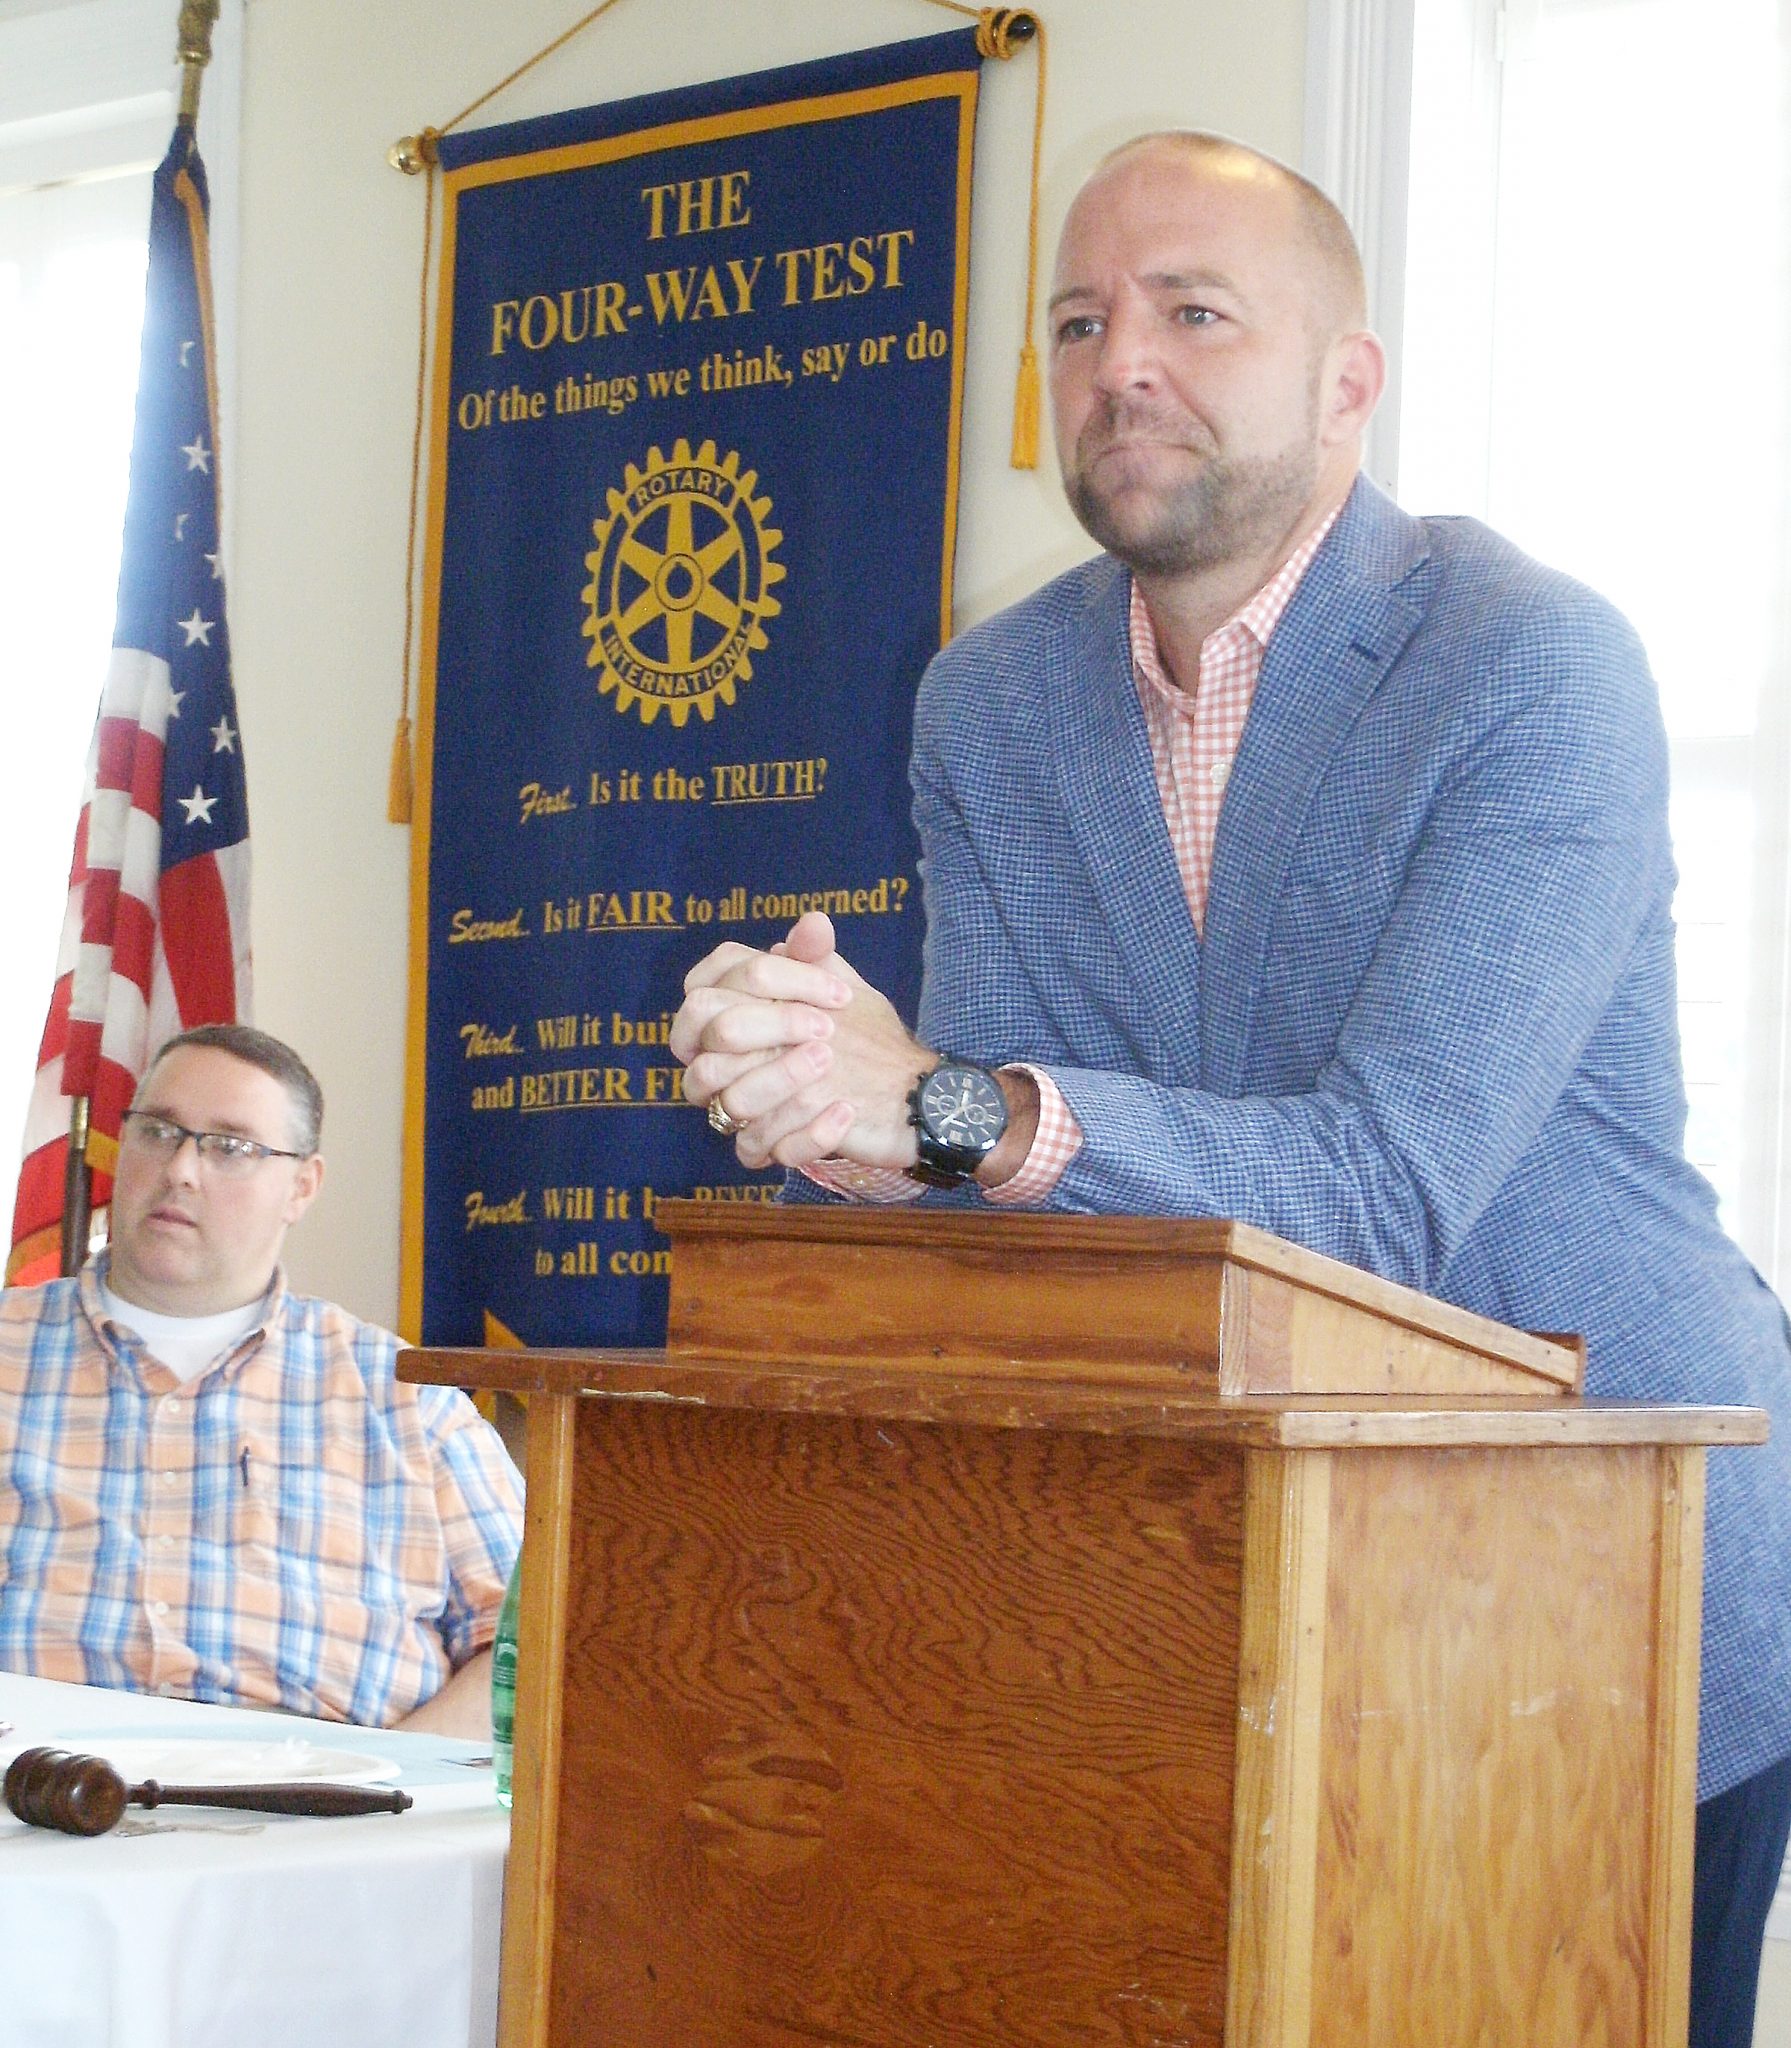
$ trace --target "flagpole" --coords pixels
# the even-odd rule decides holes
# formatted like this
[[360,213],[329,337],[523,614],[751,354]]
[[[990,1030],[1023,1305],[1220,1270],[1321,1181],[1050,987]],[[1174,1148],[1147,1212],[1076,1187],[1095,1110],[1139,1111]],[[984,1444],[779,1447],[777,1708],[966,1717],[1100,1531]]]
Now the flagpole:
[[65,1277],[79,1272],[86,1260],[91,1226],[91,1180],[86,1158],[91,1099],[84,1095],[72,1098],[66,1159],[61,1227],[60,1270]]
[[177,36],[177,57],[183,69],[178,114],[179,121],[190,128],[196,124],[204,69],[211,59],[211,36],[220,10],[220,0],[183,0],[178,19]]

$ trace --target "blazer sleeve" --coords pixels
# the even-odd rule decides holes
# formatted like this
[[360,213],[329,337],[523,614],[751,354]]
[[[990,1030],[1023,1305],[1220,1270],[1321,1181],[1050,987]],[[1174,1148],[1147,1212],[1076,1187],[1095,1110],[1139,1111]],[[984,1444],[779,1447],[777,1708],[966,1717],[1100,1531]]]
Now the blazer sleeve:
[[1060,972],[1060,962],[1029,962],[999,909],[998,893],[979,861],[973,838],[946,778],[918,741],[912,765],[915,821],[923,849],[921,866],[927,919],[917,1032],[924,1043],[962,1057],[989,1062],[1027,1062],[1045,1068],[1071,1059],[1072,1053],[1052,983]]
[[[1072,1211],[1232,1216],[1419,1288],[1430,1286],[1557,1107],[1638,946],[1660,943],[1672,878],[1665,832],[1665,748],[1653,685],[1634,633],[1600,601],[1581,591],[1514,620],[1488,657],[1494,673],[1433,679],[1473,690],[1488,712],[1460,732],[1330,1056],[1304,1092],[1228,1097],[1075,1064],[1052,1020],[1075,1002],[1074,933],[1050,965],[1021,961],[1005,939],[998,907],[979,892],[974,846],[944,792],[919,776],[917,813],[932,871],[924,1037],[995,1058],[1029,1058],[1051,1071],[1085,1138],[1049,1203]],[[1301,961],[1280,959],[1275,980],[1285,1000],[1299,1000]]]

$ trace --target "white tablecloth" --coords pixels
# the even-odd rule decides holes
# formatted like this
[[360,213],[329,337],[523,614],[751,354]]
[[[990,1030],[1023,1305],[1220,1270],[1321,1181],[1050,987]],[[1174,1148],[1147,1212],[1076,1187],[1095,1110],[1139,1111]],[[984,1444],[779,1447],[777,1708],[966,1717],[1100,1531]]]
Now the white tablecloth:
[[79,1749],[101,1736],[153,1739],[173,1734],[311,1743],[392,1758],[416,1804],[406,1814],[318,1820],[193,1808],[130,1809],[127,1819],[147,1831],[84,1840],[26,1827],[0,1805],[0,2043],[6,2048],[490,2048],[495,2039],[500,1918],[508,1816],[495,1802],[490,1771],[454,1761],[483,1753],[472,1744],[209,1707],[0,1675],[0,1762],[38,1742]]

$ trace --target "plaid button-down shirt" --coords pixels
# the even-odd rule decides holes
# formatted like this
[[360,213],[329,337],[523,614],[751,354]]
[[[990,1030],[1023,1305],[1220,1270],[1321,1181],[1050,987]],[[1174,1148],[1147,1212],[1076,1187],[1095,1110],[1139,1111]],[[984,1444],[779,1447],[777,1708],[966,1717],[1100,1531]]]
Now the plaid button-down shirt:
[[[1171,679],[1162,661],[1152,622],[1135,582],[1132,588],[1129,621],[1131,655],[1164,817],[1192,920],[1203,937],[1206,900],[1223,795],[1255,692],[1268,642],[1335,519],[1334,512],[1244,605],[1201,643],[1195,690],[1186,693]],[[984,1200],[996,1206],[1034,1207],[1047,1199],[1082,1144],[1081,1128],[1057,1086],[1045,1071],[1020,1063],[1034,1078],[1040,1095],[1037,1133],[1020,1169],[1000,1187],[982,1190]],[[923,1189],[895,1170],[827,1160],[806,1169],[810,1178],[831,1191],[870,1203],[897,1204],[917,1200]]]
[[397,1383],[393,1371],[398,1339],[327,1302],[291,1295],[277,1273],[258,1325],[186,1385],[104,1312],[99,1262],[76,1277],[0,1294],[0,1668],[49,1678],[387,1727],[433,1695],[457,1667],[489,1644],[520,1539],[521,1485],[497,1435],[457,1391]]

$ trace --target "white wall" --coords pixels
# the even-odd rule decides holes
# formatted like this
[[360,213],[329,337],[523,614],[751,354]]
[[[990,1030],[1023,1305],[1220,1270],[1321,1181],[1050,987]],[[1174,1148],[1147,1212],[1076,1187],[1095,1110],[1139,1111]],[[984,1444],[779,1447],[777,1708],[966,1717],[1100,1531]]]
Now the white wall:
[[[380,1320],[396,1316],[409,834],[385,822],[386,769],[398,697],[423,188],[385,163],[395,137],[445,120],[578,17],[574,1],[248,0],[244,81],[237,433],[227,460],[231,624],[254,829],[257,1021],[295,1042],[315,1064],[329,1100],[329,1189],[289,1249],[295,1280]],[[1046,261],[1069,196],[1100,152],[1137,130],[1174,124],[1218,128],[1294,161],[1302,147],[1304,0],[1048,0],[1051,71],[1043,201]],[[1020,322],[1034,72],[1030,55],[986,67],[979,137],[972,308],[957,590],[960,624],[980,618],[1090,550],[1063,507],[1052,470],[1020,475],[1006,466]],[[503,121],[945,30],[962,19],[918,0],[863,0],[828,10],[805,0],[627,0],[476,118]]]
[[1775,1939],[1765,1942],[1754,2036],[1754,2048],[1791,2048],[1791,1939]]

